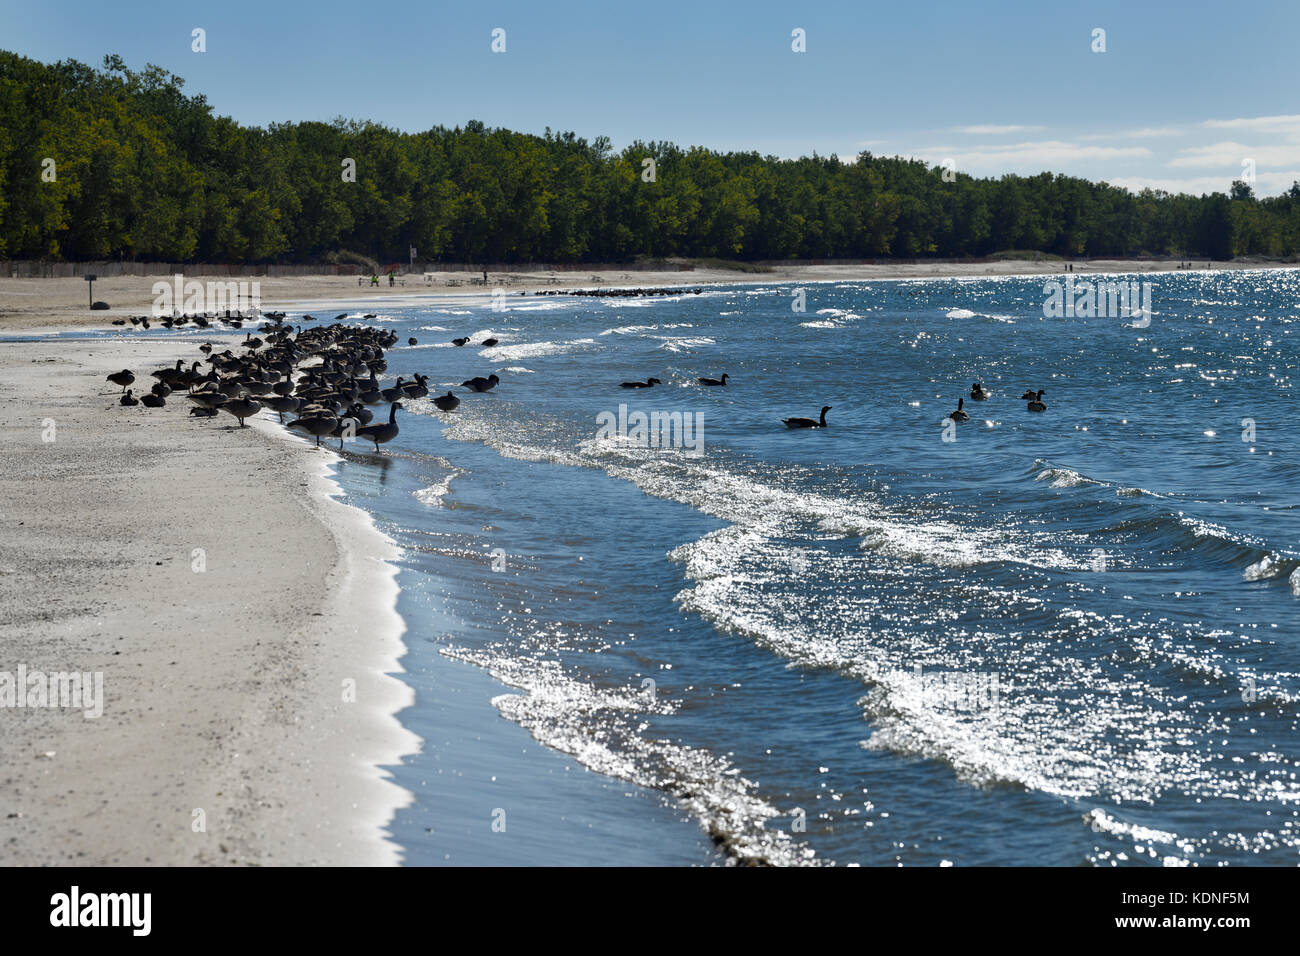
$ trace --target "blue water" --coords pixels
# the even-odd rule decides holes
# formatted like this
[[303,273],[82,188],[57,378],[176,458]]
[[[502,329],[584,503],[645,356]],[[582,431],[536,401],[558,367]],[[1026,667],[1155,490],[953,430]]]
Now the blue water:
[[[676,835],[636,862],[833,862],[841,864],[1293,865],[1300,859],[1297,704],[1300,699],[1300,440],[1291,421],[1300,356],[1300,272],[1132,275],[1155,283],[1150,326],[1122,318],[1044,318],[1043,278],[809,283],[806,312],[792,312],[792,286],[751,284],[662,299],[509,296],[506,312],[473,303],[382,312],[377,322],[421,344],[389,351],[389,378],[418,371],[463,397],[455,413],[410,400],[397,441],[378,457],[350,445],[339,480],[406,549],[401,579],[412,680],[431,667],[475,665],[494,677],[499,713],[609,787],[556,790],[551,798],[576,825],[610,813],[609,846],[637,846],[628,830]],[[396,772],[417,800],[393,825],[411,863],[444,861],[449,837],[427,824],[440,805],[426,753]],[[599,434],[601,413],[616,414],[681,411],[703,431],[702,454]],[[556,838],[522,857],[525,862],[589,862],[578,843]],[[438,689],[434,681],[403,720],[429,739]],[[971,421],[946,426],[945,416],[979,379],[993,397],[966,405]],[[829,404],[828,428],[787,432],[782,417],[815,415]],[[455,384],[496,371],[502,382],[491,394],[470,394]],[[500,338],[497,348],[445,345],[459,335]],[[1043,388],[1046,413],[1028,413],[1021,392]],[[654,375],[661,387],[623,391],[617,383]],[[695,378],[727,372],[726,388],[701,388]],[[705,839],[682,837],[683,818]]]

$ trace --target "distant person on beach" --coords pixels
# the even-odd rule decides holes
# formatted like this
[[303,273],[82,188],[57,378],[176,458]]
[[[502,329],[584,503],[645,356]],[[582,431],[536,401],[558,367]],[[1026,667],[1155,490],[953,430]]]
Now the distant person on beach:
[[395,273],[389,273],[388,278],[390,287],[395,285]]
[[378,278],[376,274],[372,274],[371,281],[371,286],[378,286],[379,282]]

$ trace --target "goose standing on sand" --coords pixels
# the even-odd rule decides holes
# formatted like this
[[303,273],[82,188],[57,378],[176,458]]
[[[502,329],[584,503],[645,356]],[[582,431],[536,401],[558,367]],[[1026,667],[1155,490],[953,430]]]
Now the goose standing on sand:
[[400,402],[395,402],[391,405],[388,423],[382,423],[365,426],[356,430],[356,437],[371,440],[375,445],[375,452],[379,452],[379,444],[389,442],[399,434],[399,428],[395,420],[396,412],[404,407]]
[[1039,389],[1036,394],[1032,396],[1027,405],[1027,410],[1035,412],[1045,412],[1047,407],[1042,400],[1044,390]]
[[966,422],[969,418],[969,414],[963,410],[964,403],[964,399],[959,398],[958,408],[947,416],[950,420],[957,422]]
[[970,396],[971,400],[980,401],[987,400],[989,396],[980,382],[977,382],[972,385]]
[[220,405],[219,408],[237,418],[241,427],[247,427],[244,420],[257,414],[262,408],[261,403],[250,398],[234,398]]
[[783,419],[785,426],[790,429],[801,428],[822,428],[827,427],[826,418],[826,414],[833,408],[830,406],[824,406],[821,410],[819,420],[808,418],[798,417]]
[[701,377],[697,379],[698,383],[704,386],[726,386],[728,375],[724,373],[719,380],[705,377]]
[[434,397],[433,402],[438,409],[442,411],[447,412],[454,410],[460,403],[460,399],[450,391],[444,396]]
[[106,380],[122,387],[124,394],[128,386],[136,380],[134,374],[128,369],[124,369],[119,372],[113,373],[106,376]]
[[120,399],[120,405],[129,407],[138,405],[139,401],[133,397],[132,390],[126,388]]
[[485,378],[481,377],[475,377],[469,380],[462,382],[462,386],[471,388],[474,392],[485,392],[489,391],[499,383],[499,377],[494,373]]
[[290,429],[296,429],[308,432],[316,437],[316,446],[319,447],[321,437],[331,437],[338,422],[337,417],[331,413],[325,412],[321,412],[290,422],[286,427]]
[[621,383],[620,387],[628,389],[635,389],[652,387],[657,384],[662,384],[660,379],[653,377],[649,377],[645,382],[631,381]]

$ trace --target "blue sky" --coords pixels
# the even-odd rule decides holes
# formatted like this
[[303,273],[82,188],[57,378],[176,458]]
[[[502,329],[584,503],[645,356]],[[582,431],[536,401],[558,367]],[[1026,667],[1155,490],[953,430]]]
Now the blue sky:
[[[862,150],[917,157],[977,175],[1059,171],[1137,188],[1147,185],[1196,193],[1226,189],[1254,159],[1257,194],[1276,194],[1300,178],[1300,85],[1296,67],[1300,2],[1056,3],[887,2],[617,2],[353,3],[226,0],[221,3],[0,2],[0,47],[43,60],[72,58],[99,66],[105,53],[120,53],[133,69],[153,62],[185,78],[188,92],[205,94],[215,109],[248,124],[343,117],[366,118],[411,131],[474,120],[524,131],[572,130],[588,139],[607,134],[618,148],[638,138],[793,156],[816,152],[849,158]],[[206,30],[207,52],[191,52],[191,30]],[[491,30],[506,30],[506,53],[491,52]],[[807,53],[790,50],[794,28],[806,30]],[[1105,29],[1106,53],[1092,52],[1094,28]]]

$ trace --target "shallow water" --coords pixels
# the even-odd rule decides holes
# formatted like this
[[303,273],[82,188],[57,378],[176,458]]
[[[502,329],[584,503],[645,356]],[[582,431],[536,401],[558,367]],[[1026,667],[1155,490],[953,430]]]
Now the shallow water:
[[[531,813],[554,805],[579,822],[610,810],[609,846],[659,844],[637,862],[716,862],[716,850],[682,832],[681,816],[694,818],[730,859],[878,864],[1295,864],[1299,855],[1296,708],[1300,690],[1300,510],[1294,405],[1300,272],[1159,274],[1149,328],[1123,318],[1044,318],[1042,277],[806,284],[807,311],[792,312],[793,287],[749,285],[650,300],[509,296],[504,313],[478,305],[381,313],[379,323],[421,344],[388,353],[392,375],[419,371],[463,398],[454,414],[411,400],[386,461],[352,446],[339,480],[407,550],[401,578],[412,672],[449,659],[479,666],[509,687],[495,699],[499,712],[575,762],[623,782],[597,796],[530,788]],[[439,862],[447,850],[425,824],[438,801],[417,758],[396,774],[418,797],[393,828],[411,863]],[[702,435],[702,454],[600,434],[602,412],[615,419],[636,412],[683,413]],[[550,839],[521,850],[514,862],[586,862],[578,842]],[[945,428],[944,417],[979,379],[992,399],[966,403],[971,421]],[[432,686],[404,721],[428,738],[438,691]],[[786,431],[782,417],[815,415],[829,404],[828,429]],[[497,390],[473,395],[455,383],[496,371]],[[442,346],[459,335],[500,338],[497,348]],[[1020,394],[1043,388],[1046,413],[1028,413]],[[624,391],[617,383],[654,375],[661,387]],[[726,388],[700,388],[695,377],[726,373]]]

